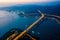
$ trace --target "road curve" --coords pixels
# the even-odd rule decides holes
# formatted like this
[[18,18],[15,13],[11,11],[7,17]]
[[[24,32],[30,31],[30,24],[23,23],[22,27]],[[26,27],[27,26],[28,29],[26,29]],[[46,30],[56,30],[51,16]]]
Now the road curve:
[[14,40],[18,40],[18,38],[20,38],[25,34],[33,27],[35,26],[33,25],[35,25],[45,17],[45,16],[39,9],[38,12],[41,13],[41,17],[32,24],[25,30],[18,35],[18,36],[14,38]]

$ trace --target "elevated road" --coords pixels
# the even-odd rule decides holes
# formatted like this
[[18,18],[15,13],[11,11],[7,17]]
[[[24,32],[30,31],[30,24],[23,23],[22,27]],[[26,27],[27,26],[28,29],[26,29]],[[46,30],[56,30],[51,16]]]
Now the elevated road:
[[45,14],[46,16],[50,16],[55,17],[60,19],[60,16],[48,14]]
[[45,15],[39,10],[38,11],[41,15],[41,17],[32,24],[25,30],[19,34],[16,38],[13,39],[16,40],[17,40],[23,36],[25,35],[23,34],[25,34],[33,27],[40,21],[44,18]]
[[[32,40],[37,40],[28,34],[27,33],[30,29],[34,27],[39,21],[41,21],[43,18],[49,18],[50,19],[56,20],[57,22],[60,23],[60,21],[57,20],[56,18],[59,18],[60,19],[60,16],[52,15],[51,14],[45,14],[41,12],[39,9],[38,11],[41,15],[40,18],[36,20],[33,24],[30,25],[27,29],[22,32],[17,37],[15,33],[13,34],[10,37],[7,38],[7,40],[9,40],[10,37],[14,38],[13,40],[17,40],[23,36],[26,35],[31,38]],[[54,18],[49,18],[50,16]],[[57,17],[55,18],[55,17]],[[16,37],[15,36],[16,36]],[[14,37],[15,37],[15,38]]]

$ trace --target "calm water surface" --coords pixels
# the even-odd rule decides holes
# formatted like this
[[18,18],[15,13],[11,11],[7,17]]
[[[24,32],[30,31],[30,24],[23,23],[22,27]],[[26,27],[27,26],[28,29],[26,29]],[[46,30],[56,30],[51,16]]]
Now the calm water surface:
[[26,28],[39,18],[40,17],[35,18],[37,17],[27,17],[23,16],[25,17],[19,16],[19,15],[14,13],[10,13],[6,11],[1,11],[0,9],[0,37],[5,33],[13,28],[20,28],[22,30],[26,29]]

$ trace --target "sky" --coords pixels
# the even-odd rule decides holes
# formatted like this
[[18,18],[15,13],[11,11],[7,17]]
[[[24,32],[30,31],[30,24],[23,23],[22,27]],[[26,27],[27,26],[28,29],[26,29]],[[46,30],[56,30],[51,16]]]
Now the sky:
[[58,0],[0,0],[0,3],[4,2],[9,3],[26,3],[29,2],[27,3],[32,2],[47,2],[56,1],[60,1]]
[[60,1],[60,0],[0,0],[0,7],[3,6],[9,5],[20,4],[31,3],[41,2],[39,3],[49,2]]

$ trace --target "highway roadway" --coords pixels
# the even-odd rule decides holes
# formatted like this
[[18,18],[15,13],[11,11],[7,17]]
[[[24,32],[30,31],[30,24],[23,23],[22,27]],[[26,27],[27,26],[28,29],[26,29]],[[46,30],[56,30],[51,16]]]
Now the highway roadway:
[[32,24],[25,30],[19,34],[15,39],[14,37],[14,40],[18,40],[18,38],[20,38],[25,34],[33,27],[40,21],[44,18],[45,15],[43,13],[42,14],[40,10],[37,11],[40,13],[41,13],[41,17]]
[[[10,37],[12,36],[12,37],[15,37],[13,40],[17,40],[23,36],[26,35],[33,39],[33,40],[37,40],[30,36],[29,34],[26,34],[30,29],[33,28],[38,22],[41,21],[42,19],[45,18],[46,16],[53,16],[53,17],[56,17],[60,19],[60,16],[56,16],[56,15],[45,14],[40,11],[39,9],[38,11],[41,14],[40,18],[36,20],[34,23],[32,24],[27,29],[20,33],[17,37],[15,33],[13,34]],[[7,38],[7,40],[10,38]],[[48,17],[49,18],[49,17]],[[55,20],[55,19],[54,19]],[[16,36],[16,37],[15,36]]]

